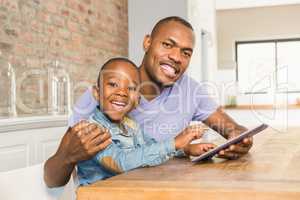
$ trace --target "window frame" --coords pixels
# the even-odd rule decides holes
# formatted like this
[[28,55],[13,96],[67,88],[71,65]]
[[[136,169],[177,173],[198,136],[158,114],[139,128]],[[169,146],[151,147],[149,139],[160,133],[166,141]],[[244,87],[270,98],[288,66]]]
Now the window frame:
[[[287,38],[285,39],[277,39],[261,40],[257,40],[239,41],[235,41],[235,53],[236,71],[236,80],[237,84],[239,82],[238,75],[239,70],[238,61],[238,45],[242,44],[267,43],[275,43],[275,68],[276,74],[275,72],[276,86],[276,93],[300,93],[300,90],[295,90],[283,92],[281,91],[277,91],[278,89],[278,80],[277,76],[278,64],[278,58],[277,51],[278,51],[277,47],[277,43],[282,42],[291,42],[295,41],[300,42],[300,38]],[[246,92],[243,94],[267,94],[267,92]]]

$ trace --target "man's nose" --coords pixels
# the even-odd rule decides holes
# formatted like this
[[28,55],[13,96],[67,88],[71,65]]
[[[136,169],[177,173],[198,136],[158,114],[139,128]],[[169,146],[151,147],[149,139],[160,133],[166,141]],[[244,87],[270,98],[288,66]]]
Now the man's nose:
[[174,61],[174,62],[178,64],[179,62],[180,64],[181,58],[181,53],[179,48],[175,48],[171,49],[171,50],[169,54],[169,58]]

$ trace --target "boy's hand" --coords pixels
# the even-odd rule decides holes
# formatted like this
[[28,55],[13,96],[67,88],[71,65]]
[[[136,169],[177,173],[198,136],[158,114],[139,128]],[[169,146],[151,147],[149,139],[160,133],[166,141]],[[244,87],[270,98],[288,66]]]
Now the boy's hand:
[[188,126],[187,128],[178,135],[175,138],[175,146],[176,150],[182,149],[189,144],[193,140],[201,138],[205,130],[205,128],[201,125],[197,124],[197,125]]
[[198,143],[196,144],[191,144],[187,145],[184,149],[185,154],[191,156],[199,156],[204,153],[216,147],[217,146],[211,143]]

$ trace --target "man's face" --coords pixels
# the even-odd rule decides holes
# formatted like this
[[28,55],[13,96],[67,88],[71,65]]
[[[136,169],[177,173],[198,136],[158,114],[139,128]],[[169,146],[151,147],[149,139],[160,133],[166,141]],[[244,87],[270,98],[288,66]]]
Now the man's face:
[[137,89],[139,82],[139,75],[137,69],[128,62],[120,61],[115,61],[111,63],[101,72],[99,84],[100,88],[94,88],[95,96],[98,96],[99,104],[102,110],[107,116],[112,121],[117,123],[121,122],[124,116],[129,112],[137,105],[139,98],[139,94]]
[[150,36],[146,36],[144,42],[145,55],[144,60],[145,69],[152,81],[159,85],[163,86],[167,86],[171,85],[180,78],[187,68],[189,64],[193,52],[194,44],[194,34],[192,30],[180,23],[175,21],[170,21],[162,24],[154,34]]

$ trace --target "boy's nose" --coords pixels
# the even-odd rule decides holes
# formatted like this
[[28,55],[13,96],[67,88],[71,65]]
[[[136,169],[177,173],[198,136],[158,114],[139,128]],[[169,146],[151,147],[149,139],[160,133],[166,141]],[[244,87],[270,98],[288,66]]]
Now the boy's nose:
[[128,96],[128,90],[125,88],[122,87],[118,89],[117,94],[121,96]]

